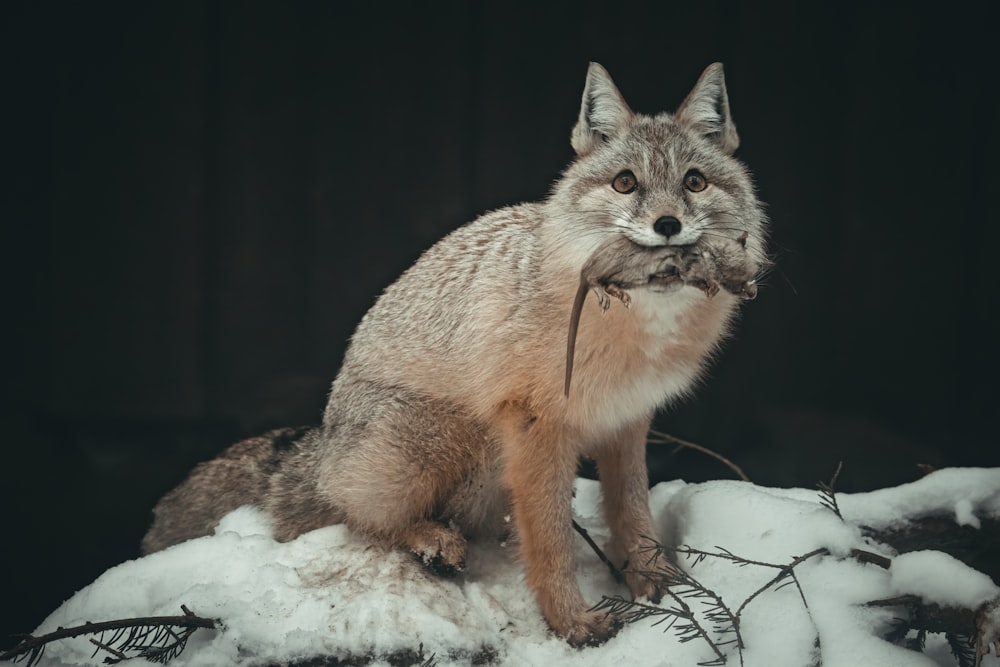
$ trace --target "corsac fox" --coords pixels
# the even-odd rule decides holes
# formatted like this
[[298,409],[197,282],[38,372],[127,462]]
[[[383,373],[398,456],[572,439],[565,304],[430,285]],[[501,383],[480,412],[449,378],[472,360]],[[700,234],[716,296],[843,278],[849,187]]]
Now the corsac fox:
[[[198,466],[187,480],[160,500],[142,549],[149,553],[210,532],[223,515],[243,504],[256,504],[271,517],[275,539],[285,541],[316,528],[340,522],[379,543],[408,550],[438,574],[453,574],[465,568],[466,537],[509,531],[503,517],[510,514],[527,581],[550,628],[576,646],[603,642],[617,630],[616,619],[588,608],[575,579],[571,501],[579,458],[596,461],[611,540],[606,551],[619,566],[639,561],[643,537],[656,535],[649,509],[645,445],[653,411],[687,392],[725,335],[741,298],[754,290],[753,279],[766,263],[766,219],[746,167],[732,155],[738,145],[721,64],[710,64],[675,114],[634,114],[602,66],[591,63],[571,143],[576,155],[544,201],[513,206],[486,214],[441,239],[381,295],[359,324],[332,387],[321,427],[280,430],[233,445],[218,458]],[[634,596],[657,600],[661,593],[649,578],[626,566],[626,581]],[[626,281],[600,274],[600,255],[609,247],[615,271],[631,273]],[[599,293],[570,318],[582,283]],[[575,317],[571,352],[567,363],[567,328]]]

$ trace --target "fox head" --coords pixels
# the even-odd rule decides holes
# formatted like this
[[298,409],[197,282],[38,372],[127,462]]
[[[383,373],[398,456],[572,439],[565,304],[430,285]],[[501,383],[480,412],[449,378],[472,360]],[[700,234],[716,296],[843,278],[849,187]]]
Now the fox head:
[[574,227],[577,237],[600,238],[619,233],[640,246],[691,246],[714,235],[737,239],[745,233],[747,252],[762,266],[765,261],[766,220],[747,169],[733,154],[740,142],[731,117],[722,64],[710,64],[676,112],[653,115],[634,114],[602,65],[590,63],[578,121],[572,132],[571,143],[577,157],[554,187],[552,201],[558,204],[558,222],[567,236]]

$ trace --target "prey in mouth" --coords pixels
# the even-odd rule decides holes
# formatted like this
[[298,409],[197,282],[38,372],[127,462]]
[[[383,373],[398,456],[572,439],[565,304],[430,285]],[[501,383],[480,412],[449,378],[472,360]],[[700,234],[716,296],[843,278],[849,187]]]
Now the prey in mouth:
[[575,296],[568,329],[564,395],[568,397],[571,384],[576,339],[583,306],[588,292],[593,291],[597,298],[602,312],[610,308],[612,296],[628,307],[632,304],[628,290],[641,287],[665,290],[673,286],[688,285],[701,289],[710,299],[722,289],[745,300],[753,300],[757,294],[756,274],[758,268],[745,251],[748,235],[745,231],[738,239],[713,237],[688,246],[642,246],[623,236],[614,236],[597,248],[581,270],[579,286]]

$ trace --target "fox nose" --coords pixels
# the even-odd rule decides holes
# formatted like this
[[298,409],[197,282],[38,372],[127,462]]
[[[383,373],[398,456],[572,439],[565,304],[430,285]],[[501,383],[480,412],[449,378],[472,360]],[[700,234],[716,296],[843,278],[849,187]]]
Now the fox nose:
[[675,216],[663,216],[655,221],[653,227],[655,232],[663,236],[668,238],[679,233],[681,230],[681,223]]

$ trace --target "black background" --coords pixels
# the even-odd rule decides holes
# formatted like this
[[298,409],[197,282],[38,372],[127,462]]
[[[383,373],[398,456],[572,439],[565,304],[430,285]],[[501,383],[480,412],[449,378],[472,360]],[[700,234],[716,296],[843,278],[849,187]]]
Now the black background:
[[[998,110],[996,46],[985,16],[971,4],[851,3],[628,2],[516,3],[489,0],[478,3],[7,3],[0,7],[2,88],[4,361],[2,503],[4,567],[1,635],[32,630],[56,605],[112,564],[134,557],[153,503],[194,465],[240,437],[271,426],[317,422],[352,328],[379,292],[436,239],[485,210],[540,197],[572,156],[569,141],[589,59],[604,63],[634,110],[651,112],[676,108],[708,62],[723,60],[741,148],[769,208],[777,266],[694,397],[661,416],[659,427],[730,456],[759,484],[812,487],[844,461],[841,490],[864,490],[915,479],[916,464],[1000,466],[994,418],[997,370]],[[698,454],[661,447],[650,455],[654,479],[731,477],[729,470]]]

